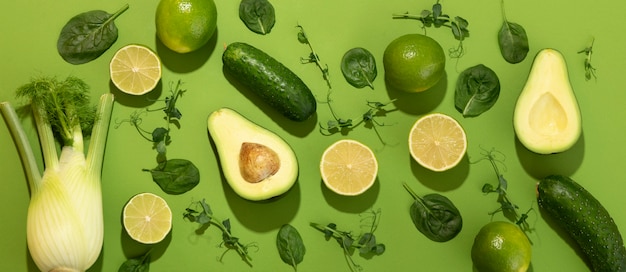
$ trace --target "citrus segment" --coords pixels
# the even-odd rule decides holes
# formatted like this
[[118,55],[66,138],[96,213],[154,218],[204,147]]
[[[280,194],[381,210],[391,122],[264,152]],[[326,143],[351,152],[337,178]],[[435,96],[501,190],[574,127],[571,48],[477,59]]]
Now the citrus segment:
[[496,221],[483,226],[475,238],[471,251],[471,256],[475,267],[482,272],[514,272],[527,271],[530,265],[532,252],[530,242],[525,234],[517,225],[508,222]]
[[141,45],[127,45],[118,50],[113,57],[110,63],[110,74],[111,80],[118,89],[125,93],[136,95],[142,95],[154,89],[160,80],[162,71],[161,66],[161,62],[158,56],[150,49]]
[[419,118],[415,123],[410,131],[408,142],[411,155],[419,164],[428,169],[435,171],[445,171],[457,165],[466,153],[467,145],[466,135],[460,124],[453,118],[447,115],[440,113],[432,113]]
[[143,193],[133,196],[125,206],[123,212],[123,224],[125,229],[131,238],[139,242],[146,244],[153,244],[162,241],[171,230],[172,217],[172,213],[166,201],[161,197],[151,193]]
[[424,91],[434,86],[443,76],[445,72],[445,61],[446,57],[443,49],[438,42],[427,36],[420,34],[406,34],[394,40],[386,47],[383,57],[383,62],[386,82],[392,87],[407,92],[419,92]]
[[326,186],[331,190],[342,195],[357,195],[361,194],[371,187],[376,180],[378,168],[378,164],[374,154],[369,147],[357,141],[344,139],[336,142],[329,146],[324,152],[321,159],[320,168],[322,178]]

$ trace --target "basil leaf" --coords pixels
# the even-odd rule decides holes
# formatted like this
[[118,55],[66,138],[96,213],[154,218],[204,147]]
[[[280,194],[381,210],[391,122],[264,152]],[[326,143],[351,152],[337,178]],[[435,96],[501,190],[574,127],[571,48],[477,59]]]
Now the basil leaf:
[[163,191],[169,194],[182,194],[194,188],[199,182],[199,172],[196,166],[190,161],[183,159],[172,159],[160,164],[160,165],[154,169],[150,170],[143,170],[150,172],[154,181],[160,186]]
[[346,52],[343,57],[341,63],[341,70],[346,80],[353,86],[357,88],[361,88],[368,86],[373,89],[374,87],[372,83],[377,75],[377,70],[374,56],[367,50],[363,48],[357,47],[358,48],[353,48]]
[[269,33],[273,27],[275,23],[275,12],[274,8],[271,3],[267,0],[242,0],[239,7],[239,17],[250,30],[256,33],[264,35]]
[[303,242],[301,237],[297,230],[292,226],[288,224],[284,224],[280,229],[278,233],[276,241],[279,254],[281,258],[286,264],[291,265],[297,272],[297,265],[303,260],[306,249]]
[[420,201],[418,198],[412,205],[410,209],[411,217],[416,228],[427,237],[433,241],[444,242],[454,238],[460,231],[462,227],[462,219],[458,210],[450,200],[444,196],[437,194],[429,194],[422,197]]
[[510,22],[504,20],[500,30],[498,34],[498,38],[500,50],[503,57],[506,61],[513,64],[518,63],[524,60],[529,50],[528,38],[524,28],[520,25],[516,23]]
[[113,21],[129,7],[127,3],[123,8],[113,14],[109,14],[101,10],[93,10],[79,14],[70,19],[62,29],[57,42],[57,48],[58,52],[64,60],[72,64],[81,64],[89,62],[97,58],[110,48],[117,39],[118,35],[118,30]]
[[494,71],[487,67],[481,64],[479,64],[463,71],[458,77],[455,92],[455,106],[459,112],[463,114],[464,117],[472,117],[480,115],[490,109],[496,102],[499,96],[500,90],[500,84],[499,79]]
[[410,208],[410,216],[416,228],[429,239],[438,242],[445,242],[450,240],[455,237],[462,230],[462,218],[459,211],[453,203],[445,196],[438,194],[430,194],[420,197],[411,190],[406,183],[404,186],[414,198],[414,201]]

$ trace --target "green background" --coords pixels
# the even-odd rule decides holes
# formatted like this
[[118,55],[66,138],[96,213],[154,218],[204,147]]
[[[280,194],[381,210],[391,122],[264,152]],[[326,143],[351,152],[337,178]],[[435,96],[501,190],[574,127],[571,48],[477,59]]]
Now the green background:
[[[103,253],[91,271],[115,271],[126,258],[141,254],[148,248],[130,240],[120,224],[121,210],[128,199],[139,192],[154,192],[166,198],[174,214],[173,228],[166,240],[155,246],[151,271],[293,271],[280,260],[274,241],[279,227],[288,222],[298,229],[308,249],[299,271],[348,271],[341,248],[308,225],[311,221],[323,224],[335,222],[341,229],[359,231],[359,213],[381,208],[382,218],[375,236],[388,248],[384,254],[367,259],[354,253],[353,258],[368,271],[382,271],[390,269],[440,271],[473,271],[470,252],[474,236],[481,227],[492,220],[507,220],[501,214],[487,215],[498,207],[495,195],[484,196],[480,190],[484,182],[498,182],[488,162],[473,163],[484,149],[494,148],[506,155],[504,175],[509,181],[509,196],[522,213],[533,206],[528,222],[532,225],[532,271],[589,271],[573,243],[538,211],[535,199],[535,182],[548,174],[569,175],[594,194],[611,213],[622,232],[626,231],[624,167],[624,103],[626,85],[622,67],[626,61],[626,37],[616,23],[626,8],[620,1],[506,1],[507,18],[524,26],[530,39],[530,53],[523,62],[513,65],[503,61],[495,38],[502,22],[500,0],[442,1],[444,13],[468,19],[471,35],[464,43],[466,54],[460,59],[447,59],[446,76],[434,89],[418,94],[398,93],[385,88],[382,55],[387,43],[405,33],[424,33],[418,20],[393,20],[391,14],[430,9],[434,1],[380,0],[273,0],[277,18],[275,28],[266,37],[250,32],[238,18],[238,1],[218,1],[218,31],[209,44],[196,52],[183,55],[171,52],[156,39],[154,17],[157,1],[24,1],[5,1],[0,24],[2,39],[0,46],[0,101],[8,100],[17,106],[24,104],[14,98],[14,90],[36,76],[81,77],[91,86],[94,100],[102,93],[113,92],[116,99],[102,172],[105,230]],[[250,43],[278,59],[300,76],[322,102],[327,90],[319,70],[312,64],[300,65],[300,57],[307,57],[309,48],[296,40],[297,24],[304,26],[317,53],[329,67],[333,88],[334,106],[339,116],[357,118],[368,109],[365,101],[387,101],[396,98],[395,111],[378,120],[390,125],[377,129],[388,145],[383,145],[373,129],[361,126],[346,134],[323,136],[318,130],[318,122],[326,122],[331,116],[326,104],[319,103],[316,117],[303,123],[289,121],[223,76],[221,54],[225,45],[237,41]],[[300,174],[297,184],[281,198],[264,202],[249,202],[238,197],[222,178],[214,146],[206,129],[206,117],[219,107],[231,107],[253,121],[279,134],[291,145],[299,158]],[[583,134],[577,144],[567,152],[554,155],[535,155],[517,142],[512,126],[513,107],[538,50],[549,47],[559,49],[567,60],[570,78],[582,112]],[[127,124],[115,125],[141,107],[160,107],[162,102],[149,102],[167,96],[170,84],[181,79],[187,91],[178,104],[183,116],[180,129],[174,129],[168,156],[191,159],[200,169],[201,182],[193,191],[180,195],[165,195],[142,169],[155,166],[155,151]],[[0,271],[37,271],[26,248],[25,225],[29,195],[24,173],[13,141],[5,125],[0,125],[2,201],[0,232]],[[452,170],[434,174],[412,161],[406,143],[409,129],[418,117],[429,112],[443,112],[456,118],[466,130],[469,143],[466,158]],[[380,165],[378,179],[371,189],[359,197],[340,197],[324,187],[317,167],[323,150],[334,141],[347,138],[359,140],[374,149]],[[116,22],[120,35],[115,44],[96,61],[74,66],[63,61],[55,49],[59,30],[73,15],[98,8],[112,13],[128,2],[131,7]],[[115,51],[128,43],[142,43],[156,50],[163,62],[163,78],[156,90],[141,98],[122,94],[110,83],[108,64]],[[445,243],[431,242],[415,229],[408,214],[412,199],[401,185],[405,181],[419,194],[438,192],[450,198],[463,214],[464,226],[457,238]],[[476,118],[463,118],[453,106],[455,80],[462,70],[481,63],[497,72],[502,86],[500,98],[491,110]],[[219,263],[221,234],[212,226],[202,236],[195,233],[198,225],[183,220],[182,214],[190,202],[206,198],[217,217],[231,219],[233,233],[244,243],[256,242],[259,250],[251,249],[252,267],[247,266],[234,252],[228,252]],[[360,45],[375,54],[379,73],[374,89],[355,89],[344,81],[338,65],[344,52]],[[588,45],[595,36],[593,64],[597,68],[598,80],[585,80],[582,54],[576,53]],[[437,40],[445,50],[458,46],[448,28],[428,29],[427,34]],[[39,150],[33,120],[25,119],[23,123],[37,154]],[[143,122],[149,128],[162,124],[158,113]]]

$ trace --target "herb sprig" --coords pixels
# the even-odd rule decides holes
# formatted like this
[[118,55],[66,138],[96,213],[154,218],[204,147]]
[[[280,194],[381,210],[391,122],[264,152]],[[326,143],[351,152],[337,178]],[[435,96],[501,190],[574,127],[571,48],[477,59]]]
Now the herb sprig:
[[384,243],[378,243],[374,234],[378,226],[380,218],[381,210],[373,210],[366,214],[361,214],[361,226],[367,229],[365,232],[355,236],[351,231],[343,231],[338,229],[336,223],[330,223],[326,225],[315,223],[311,223],[311,226],[324,233],[326,240],[334,239],[342,247],[344,256],[351,271],[362,271],[363,267],[355,262],[352,255],[355,250],[358,250],[361,255],[371,255],[369,254],[379,255],[383,254],[386,249]]
[[203,200],[194,202],[186,209],[183,215],[184,218],[192,222],[196,222],[201,225],[200,230],[206,229],[211,225],[217,226],[222,233],[222,244],[226,249],[219,258],[220,263],[221,262],[226,253],[231,250],[235,250],[245,263],[251,266],[252,259],[248,252],[251,247],[257,247],[257,243],[244,244],[240,242],[239,238],[234,236],[231,231],[230,219],[220,220],[215,217],[210,207],[206,202],[204,198]]
[[[171,131],[170,124],[180,128],[180,121],[182,114],[177,105],[178,99],[187,91],[181,88],[183,82],[179,80],[176,84],[170,86],[170,95],[164,99],[165,106],[155,109],[149,109],[147,108],[133,112],[129,118],[116,123],[116,129],[124,123],[128,123],[132,126],[136,128],[137,132],[146,140],[153,143],[153,147],[157,152],[156,158],[158,165],[152,169],[141,169],[146,172],[150,172],[154,181],[160,186],[162,190],[169,194],[180,194],[188,191],[194,188],[199,182],[199,171],[195,165],[190,161],[185,159],[167,159],[167,147],[172,141],[170,134]],[[160,111],[164,113],[165,126],[156,128],[151,131],[147,130],[142,127],[143,117],[149,113]]]
[[584,65],[585,71],[585,76],[586,80],[591,80],[589,79],[593,78],[597,80],[596,71],[596,69],[591,63],[592,56],[594,43],[596,38],[592,38],[590,45],[584,49],[578,52],[579,54],[584,53],[585,55]]
[[491,150],[483,150],[482,155],[484,156],[477,161],[488,160],[492,166],[498,179],[497,187],[490,183],[485,183],[481,189],[484,194],[497,193],[498,196],[497,201],[500,205],[497,209],[489,213],[489,215],[493,216],[501,211],[507,219],[515,223],[525,232],[531,232],[532,230],[530,225],[527,221],[530,212],[534,211],[532,207],[522,214],[518,213],[519,206],[513,203],[507,194],[508,182],[504,177],[499,168],[498,165],[502,165],[506,170],[504,163],[505,157],[503,153],[492,148]]
[[441,26],[450,28],[455,39],[459,41],[457,48],[450,48],[449,51],[450,57],[455,58],[459,58],[463,56],[465,52],[463,45],[463,41],[470,36],[468,27],[469,23],[467,20],[459,16],[455,16],[452,20],[450,15],[442,13],[442,5],[441,5],[439,0],[433,5],[431,10],[424,10],[418,15],[407,12],[400,14],[393,14],[392,19],[411,19],[420,21],[422,24],[422,28],[425,32],[428,27],[440,28]]
[[356,122],[349,118],[348,119],[339,117],[332,105],[334,100],[330,97],[333,92],[328,65],[322,62],[319,56],[314,49],[312,44],[302,25],[296,25],[299,29],[298,36],[298,41],[308,46],[310,50],[308,57],[301,57],[301,63],[304,64],[314,63],[320,70],[328,88],[325,104],[327,104],[333,119],[324,124],[320,123],[320,130],[323,135],[331,135],[340,132],[346,134],[351,130],[363,123],[375,130],[375,132],[383,144],[385,144],[376,128],[378,126],[384,126],[385,124],[374,119],[376,117],[384,117],[388,113],[395,110],[388,110],[383,107],[385,107],[395,101],[395,100],[383,103],[384,102],[367,102],[368,110],[360,116]]

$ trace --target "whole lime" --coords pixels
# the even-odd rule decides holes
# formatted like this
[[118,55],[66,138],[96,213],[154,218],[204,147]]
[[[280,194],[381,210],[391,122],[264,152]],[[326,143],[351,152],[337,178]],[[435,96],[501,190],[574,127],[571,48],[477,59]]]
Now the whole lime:
[[213,0],[161,0],[157,6],[155,19],[157,36],[165,46],[174,51],[180,53],[187,53],[198,49],[206,44],[214,34],[217,28],[217,11],[216,6]]
[[445,61],[446,57],[442,47],[438,42],[427,36],[419,34],[407,34],[397,38],[390,43],[384,51],[383,62],[386,82],[393,88],[408,92],[422,92],[434,86],[443,76],[445,72]]
[[494,221],[483,226],[475,238],[471,251],[471,258],[477,270],[481,272],[507,272],[511,271],[520,272],[527,271],[530,265],[531,257],[531,245],[525,233],[516,225],[508,222],[500,221]]

